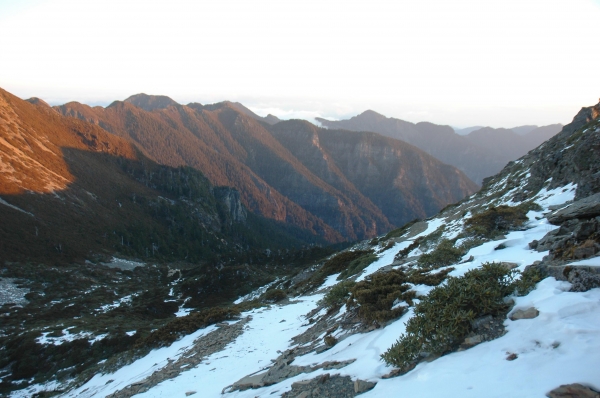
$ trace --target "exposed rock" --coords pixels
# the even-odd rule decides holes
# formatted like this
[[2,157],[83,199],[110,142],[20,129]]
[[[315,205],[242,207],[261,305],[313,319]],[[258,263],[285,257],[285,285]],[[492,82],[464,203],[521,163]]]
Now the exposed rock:
[[[569,276],[572,270],[576,270],[587,274],[600,276],[600,267],[589,266],[581,265],[551,265],[541,264],[537,267],[544,277],[552,276],[558,280],[569,281],[570,283]],[[574,273],[572,278],[576,277]]]
[[518,267],[518,263],[510,262],[501,262],[500,264],[505,268],[508,270],[514,269]]
[[380,378],[384,379],[387,379],[400,376],[407,373],[412,370],[416,367],[416,363],[411,363],[411,364],[407,366],[402,368],[398,368],[394,369]]
[[585,245],[585,244],[581,246],[576,248],[573,252],[573,257],[576,259],[584,259],[594,257],[594,256],[598,251],[596,247],[592,244],[593,245]]
[[339,375],[333,375],[325,374],[313,379],[296,382],[292,384],[292,390],[280,395],[286,398],[319,398],[323,397],[338,398],[346,398],[353,397],[362,393],[370,390],[375,387],[376,383],[360,380],[353,381],[349,376],[343,377]]
[[336,369],[340,369],[354,362],[355,359],[344,361],[329,361],[313,366],[302,366],[290,365],[298,355],[302,355],[311,350],[311,348],[306,349],[295,349],[287,350],[280,355],[274,362],[267,372],[259,374],[251,374],[230,385],[223,389],[224,394],[237,390],[242,391],[250,388],[254,389],[269,385],[275,384],[287,379],[303,373],[310,373],[320,369],[329,370]]
[[579,292],[584,292],[589,290],[593,288],[600,287],[600,273],[599,267],[592,267],[596,273],[589,272],[584,269],[578,268],[573,268],[569,270],[567,266],[564,271],[568,271],[567,279],[572,285],[570,291]]
[[572,383],[574,384],[563,385],[551,391],[547,395],[547,397],[552,398],[600,398],[600,393],[578,383]]
[[560,228],[547,233],[543,238],[538,241],[534,241],[530,243],[530,248],[537,250],[538,252],[547,251],[553,248],[554,246],[559,245],[566,241],[571,236],[567,237],[563,235],[559,235]]
[[539,315],[539,311],[535,308],[534,307],[530,307],[530,308],[523,310],[521,309],[517,310],[510,315],[510,319],[514,321],[524,319],[531,319],[535,318]]
[[493,318],[491,315],[485,315],[487,316],[480,317],[476,319],[471,322],[471,327],[472,325],[473,329],[478,329],[491,322],[492,322]]
[[580,240],[587,239],[591,235],[597,230],[597,224],[594,219],[594,221],[590,221],[579,223],[574,229],[573,233],[576,239]]
[[363,380],[358,379],[354,381],[354,389],[355,393],[359,394],[370,390],[374,388],[376,384],[377,383],[367,381],[363,381]]
[[585,219],[600,215],[600,193],[595,194],[587,197],[574,202],[574,203],[567,207],[557,211],[547,216],[548,221],[553,224],[558,225],[567,220],[582,218]]
[[185,393],[186,396],[190,396],[195,394],[198,392],[194,391],[189,391]]
[[228,187],[219,187],[214,189],[215,197],[225,204],[230,215],[232,220],[239,223],[245,223],[247,216],[246,208],[242,205],[240,192],[236,189]]
[[518,358],[518,355],[514,353],[512,353],[507,356],[506,360],[511,361],[512,361]]
[[483,342],[483,337],[480,335],[476,335],[471,337],[467,337],[461,345],[461,348],[466,349],[466,348],[470,348],[482,342]]
[[529,243],[529,248],[533,250],[536,250],[539,244],[539,241],[537,240],[533,240],[533,241]]
[[[490,314],[476,319],[471,322],[473,330],[470,335],[466,337],[462,344],[459,346],[458,351],[462,351],[470,348],[483,342],[493,340],[505,334],[506,333],[504,323],[505,316],[492,317]],[[427,358],[427,361],[434,359]]]

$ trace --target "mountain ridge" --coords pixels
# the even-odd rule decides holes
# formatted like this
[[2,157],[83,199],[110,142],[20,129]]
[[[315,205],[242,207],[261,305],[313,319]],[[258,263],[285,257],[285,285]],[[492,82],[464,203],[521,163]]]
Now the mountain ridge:
[[562,125],[556,124],[534,129],[526,133],[522,132],[534,126],[521,126],[516,128],[524,134],[518,134],[508,129],[495,129],[480,126],[464,129],[469,133],[458,135],[452,127],[434,124],[429,122],[412,123],[396,118],[389,118],[372,110],[368,110],[346,120],[332,121],[322,118],[316,118],[326,128],[340,128],[355,131],[371,131],[408,142],[446,163],[455,166],[466,174],[470,179],[479,184],[487,177],[500,171],[506,163],[523,155],[560,131]]
[[[200,169],[214,184],[233,186],[240,190],[243,203],[252,211],[256,211],[261,215],[296,224],[303,228],[316,228],[321,219],[325,223],[317,228],[322,230],[328,224],[347,239],[362,239],[390,229],[395,222],[403,223],[417,217],[426,217],[434,210],[428,205],[421,209],[413,199],[408,204],[408,209],[403,217],[391,223],[373,203],[348,185],[354,199],[350,199],[344,191],[333,187],[307,168],[307,161],[299,159],[294,152],[296,148],[285,148],[271,136],[274,128],[281,129],[290,124],[286,121],[270,124],[244,107],[240,112],[241,105],[227,101],[211,105],[193,103],[189,106],[169,103],[167,107],[149,112],[128,103],[116,101],[104,110],[71,103],[54,108],[64,115],[83,119],[94,123],[119,136],[133,140],[143,153],[163,164],[174,166],[185,164]],[[459,195],[455,189],[445,200],[456,200],[459,196],[473,191],[476,186],[461,182]],[[443,207],[439,200],[434,199],[435,207]],[[280,174],[287,169],[286,175]],[[355,198],[360,204],[353,203]]]

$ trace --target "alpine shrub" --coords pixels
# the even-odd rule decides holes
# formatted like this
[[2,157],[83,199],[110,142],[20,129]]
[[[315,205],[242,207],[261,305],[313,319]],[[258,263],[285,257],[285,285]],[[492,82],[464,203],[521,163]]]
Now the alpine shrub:
[[480,236],[486,238],[493,238],[505,232],[521,227],[528,219],[526,215],[529,210],[539,210],[540,206],[533,202],[526,202],[516,206],[511,206],[503,205],[496,207],[490,207],[489,209],[474,215],[469,219],[465,221],[465,229],[466,233],[475,236]]
[[514,277],[517,271],[510,270],[498,263],[486,263],[480,268],[469,271],[462,277],[450,277],[444,285],[435,288],[414,308],[414,316],[407,322],[406,331],[381,357],[387,364],[403,368],[414,364],[423,353],[436,354],[442,354],[455,348],[468,334],[472,330],[471,321],[484,315],[495,315],[506,308],[503,298],[515,290]]
[[420,256],[417,262],[420,268],[435,269],[456,263],[459,261],[466,252],[462,247],[455,247],[454,242],[446,239],[443,239],[431,253],[427,253]]
[[354,287],[356,283],[352,281],[342,281],[331,288],[324,297],[321,302],[327,307],[330,308],[338,307],[346,303],[350,295],[350,290]]
[[393,270],[389,272],[373,274],[364,281],[358,282],[351,290],[351,296],[347,303],[349,307],[358,308],[358,317],[365,323],[370,323],[374,321],[383,322],[400,317],[405,311],[407,307],[402,307],[392,308],[395,302],[404,301],[412,306],[412,300],[415,296],[415,292],[410,290],[410,285],[407,284],[407,276],[402,270]]

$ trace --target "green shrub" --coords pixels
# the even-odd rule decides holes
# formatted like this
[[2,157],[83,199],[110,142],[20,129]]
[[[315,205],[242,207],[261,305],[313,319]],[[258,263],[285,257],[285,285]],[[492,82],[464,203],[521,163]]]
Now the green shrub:
[[435,286],[439,285],[442,281],[446,279],[448,273],[452,272],[455,268],[451,267],[441,271],[437,273],[432,273],[427,270],[420,269],[416,269],[411,271],[408,276],[408,282],[412,283],[416,285],[420,284],[430,286]]
[[412,300],[415,296],[415,291],[409,291],[410,287],[407,283],[407,276],[402,270],[393,270],[385,273],[377,273],[372,275],[365,280],[357,283],[351,290],[351,296],[347,303],[349,307],[358,308],[358,317],[365,323],[370,323],[374,321],[383,322],[396,318],[402,315],[407,308],[403,307],[392,309],[395,300],[404,301],[412,306]]
[[459,261],[466,252],[462,247],[455,247],[454,242],[446,239],[443,239],[431,253],[427,253],[420,256],[417,262],[419,267],[430,270],[435,269],[456,263]]
[[388,364],[403,368],[411,365],[418,360],[423,353],[436,354],[442,354],[455,348],[468,334],[472,330],[471,321],[479,317],[490,314],[494,316],[507,308],[502,298],[514,291],[514,276],[517,272],[496,263],[486,263],[480,268],[469,271],[462,277],[448,279],[446,284],[434,288],[415,308],[413,317],[407,322],[406,331],[382,356],[383,360]]
[[440,242],[443,234],[446,228],[446,225],[442,225],[433,232],[428,235],[421,237],[421,243],[419,247],[423,252],[427,251],[430,248]]
[[542,276],[540,272],[537,268],[530,266],[522,273],[520,279],[516,280],[514,284],[515,286],[515,292],[518,296],[522,296],[526,295],[533,290],[538,282],[542,280]]
[[274,289],[266,291],[261,299],[265,302],[271,303],[275,303],[287,298],[287,294],[283,290],[279,289]]
[[195,332],[197,330],[219,322],[232,319],[238,316],[241,312],[236,308],[226,308],[215,307],[195,313],[188,314],[187,316],[177,318],[156,330],[144,338],[137,341],[135,345],[136,348],[153,347],[160,347],[168,345],[185,335]]
[[323,298],[321,301],[322,304],[329,308],[338,307],[346,303],[349,297],[351,289],[355,286],[356,283],[352,281],[342,281],[331,288]]
[[311,289],[319,286],[324,282],[326,277],[338,273],[342,274],[338,277],[338,281],[361,271],[378,258],[372,250],[358,250],[354,251],[347,251],[340,253],[326,261],[321,268],[316,271],[311,277],[302,281],[295,285],[295,288],[303,292],[309,291]]
[[526,202],[516,206],[512,206],[503,205],[496,207],[491,207],[487,210],[481,212],[474,215],[469,219],[465,221],[465,232],[472,236],[478,236],[491,239],[505,232],[521,227],[528,219],[526,215],[528,211],[541,209],[535,202]]
[[377,260],[378,256],[371,252],[365,252],[363,255],[353,260],[348,264],[346,269],[341,272],[337,279],[337,280],[341,280],[353,275],[357,274],[363,270],[372,263]]
[[360,259],[364,256],[375,253],[371,250],[364,251],[360,250],[350,251],[343,252],[328,260],[323,266],[319,272],[325,277],[337,273],[344,271],[351,266],[353,262]]

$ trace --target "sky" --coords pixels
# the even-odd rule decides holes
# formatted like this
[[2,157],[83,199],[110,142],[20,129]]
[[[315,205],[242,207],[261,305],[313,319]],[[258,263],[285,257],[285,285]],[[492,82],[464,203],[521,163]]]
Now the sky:
[[166,95],[183,104],[191,102],[212,103],[224,100],[239,101],[262,116],[270,112],[282,118],[347,118],[368,109],[412,122],[427,121],[461,127],[476,125],[507,127],[529,124],[568,123],[581,107],[597,104],[600,93],[600,49],[596,41],[600,9],[600,0],[456,0],[282,1],[278,0],[164,1],[85,0],[0,0],[0,87],[22,98],[37,96],[54,105],[74,101],[103,106],[137,93]]

